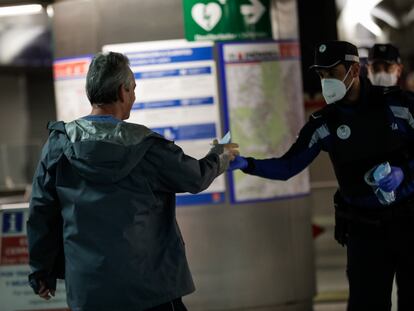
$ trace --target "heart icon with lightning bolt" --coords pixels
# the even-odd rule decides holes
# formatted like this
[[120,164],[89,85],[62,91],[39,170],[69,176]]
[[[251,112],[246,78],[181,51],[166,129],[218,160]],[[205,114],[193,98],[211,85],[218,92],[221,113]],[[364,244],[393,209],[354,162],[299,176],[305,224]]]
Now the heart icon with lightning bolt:
[[222,16],[222,11],[220,5],[216,3],[210,3],[206,4],[198,3],[192,7],[191,14],[194,21],[201,27],[207,31],[211,30],[216,26],[220,20]]

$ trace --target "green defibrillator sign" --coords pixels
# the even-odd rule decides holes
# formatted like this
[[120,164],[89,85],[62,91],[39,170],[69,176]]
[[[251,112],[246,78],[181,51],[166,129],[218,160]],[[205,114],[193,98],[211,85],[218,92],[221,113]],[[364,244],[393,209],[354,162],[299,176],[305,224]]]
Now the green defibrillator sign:
[[186,39],[190,41],[207,40],[238,40],[255,39],[272,38],[270,15],[270,0],[183,0],[185,31]]

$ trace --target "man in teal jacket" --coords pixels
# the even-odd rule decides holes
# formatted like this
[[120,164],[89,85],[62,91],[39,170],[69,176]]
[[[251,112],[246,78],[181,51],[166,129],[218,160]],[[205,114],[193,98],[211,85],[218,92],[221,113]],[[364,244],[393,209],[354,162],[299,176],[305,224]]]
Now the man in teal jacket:
[[90,115],[68,123],[56,122],[48,124],[50,135],[43,149],[40,161],[34,177],[29,219],[27,223],[31,273],[29,280],[36,293],[45,299],[50,299],[54,294],[57,278],[65,278],[68,305],[72,311],[99,311],[186,310],[180,298],[195,290],[186,258],[184,245],[175,216],[175,194],[182,192],[197,193],[207,188],[213,180],[227,169],[229,162],[238,153],[236,144],[220,145],[216,143],[204,158],[197,160],[184,154],[178,146],[143,126],[125,122],[135,101],[135,80],[127,58],[121,54],[111,52],[107,54],[98,54],[93,60],[88,71],[86,90],[93,109]]

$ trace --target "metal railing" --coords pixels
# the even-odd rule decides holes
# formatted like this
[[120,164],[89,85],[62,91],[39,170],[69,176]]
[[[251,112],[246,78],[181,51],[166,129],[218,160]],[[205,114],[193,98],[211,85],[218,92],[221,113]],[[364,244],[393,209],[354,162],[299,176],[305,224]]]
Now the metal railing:
[[24,190],[26,186],[31,184],[34,173],[39,159],[42,146],[40,143],[34,143],[32,144],[18,145],[4,144],[0,144],[0,192],[18,190]]

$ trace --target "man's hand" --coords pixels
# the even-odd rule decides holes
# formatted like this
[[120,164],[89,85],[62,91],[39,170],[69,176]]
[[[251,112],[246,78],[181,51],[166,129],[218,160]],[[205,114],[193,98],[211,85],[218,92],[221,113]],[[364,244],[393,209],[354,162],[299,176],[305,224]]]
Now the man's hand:
[[391,172],[386,176],[379,181],[378,185],[380,189],[384,191],[389,192],[396,190],[403,180],[404,178],[404,174],[401,168],[393,166],[391,166]]
[[[229,143],[227,144],[222,144],[221,147],[222,145],[224,149],[224,153],[228,155],[230,160],[231,161],[232,161],[236,158],[235,157],[239,155],[239,149],[238,151],[239,145],[236,143]],[[213,145],[217,145],[219,144],[217,139],[214,139],[213,144]]]
[[224,152],[229,155],[230,161],[233,161],[239,154],[239,149],[238,151],[239,145],[235,143],[233,143],[223,144],[224,148]]
[[231,162],[230,163],[230,167],[229,165],[228,171],[232,171],[238,169],[243,169],[247,168],[248,164],[248,163],[245,157],[244,157],[237,155],[233,161]]
[[55,289],[50,289],[46,287],[45,282],[41,281],[39,281],[40,285],[40,288],[38,294],[40,297],[46,300],[50,300],[53,295],[54,298],[55,294]]

